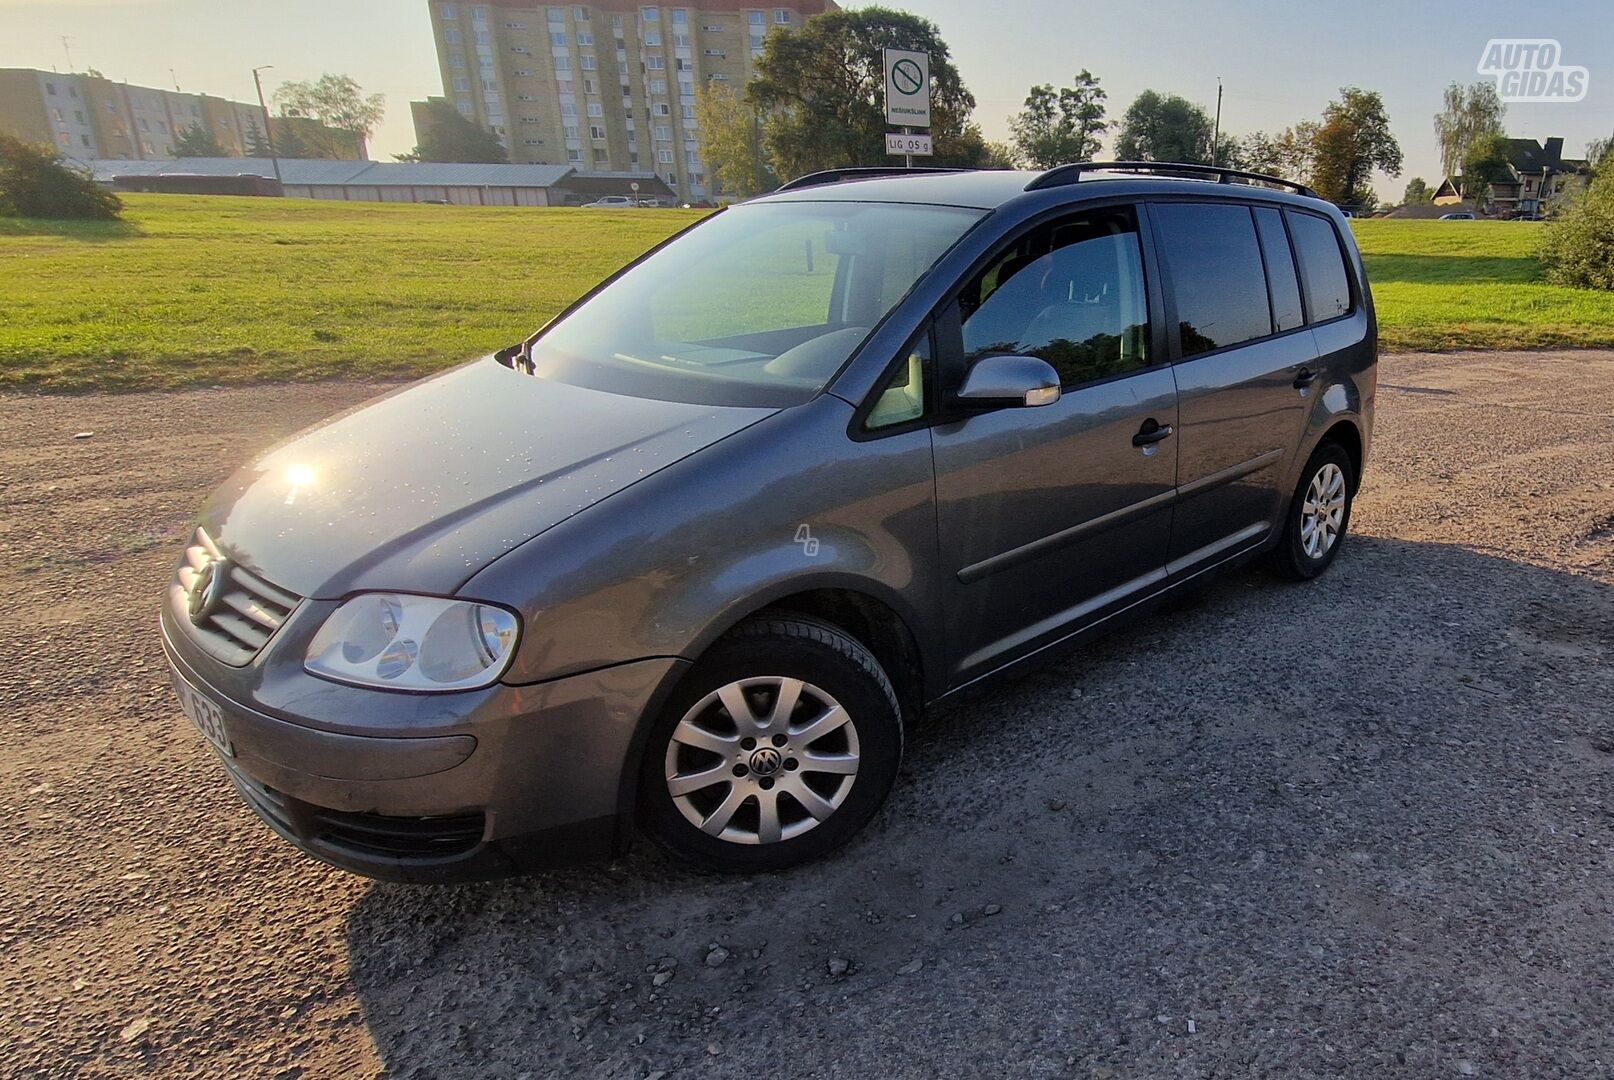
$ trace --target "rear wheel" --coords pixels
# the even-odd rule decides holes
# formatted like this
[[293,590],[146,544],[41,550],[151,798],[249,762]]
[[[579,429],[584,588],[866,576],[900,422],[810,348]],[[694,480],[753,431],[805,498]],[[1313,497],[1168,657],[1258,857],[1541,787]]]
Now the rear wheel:
[[1273,554],[1273,566],[1281,575],[1296,580],[1312,579],[1322,573],[1337,555],[1348,526],[1355,489],[1354,469],[1349,454],[1337,443],[1326,442],[1316,450],[1304,469],[1288,510],[1283,539]]
[[819,857],[848,840],[876,813],[893,786],[902,750],[900,712],[890,681],[868,649],[833,625],[798,615],[750,619],[722,639],[695,665],[652,730],[640,774],[641,823],[649,834],[676,854],[707,868],[735,871],[780,869]]

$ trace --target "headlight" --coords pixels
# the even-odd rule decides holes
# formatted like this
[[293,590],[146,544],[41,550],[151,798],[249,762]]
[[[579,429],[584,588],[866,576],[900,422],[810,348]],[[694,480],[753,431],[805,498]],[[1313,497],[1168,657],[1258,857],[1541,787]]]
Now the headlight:
[[304,667],[311,673],[345,683],[408,691],[450,691],[483,687],[497,680],[510,662],[518,634],[518,617],[505,609],[480,603],[404,594],[372,593],[350,599],[329,616],[308,647]]

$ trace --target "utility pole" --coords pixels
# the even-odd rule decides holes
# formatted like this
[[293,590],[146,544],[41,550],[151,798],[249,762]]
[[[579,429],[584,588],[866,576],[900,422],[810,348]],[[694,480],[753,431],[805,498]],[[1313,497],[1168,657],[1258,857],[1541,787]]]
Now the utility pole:
[[170,67],[170,73],[176,92],[182,93],[183,92],[181,88],[174,69]]
[[1217,77],[1218,88],[1212,151],[1212,160],[1211,165],[1215,168],[1219,163],[1219,139],[1220,121],[1222,104],[1223,88],[1221,78]]
[[252,70],[265,128],[265,135],[268,141],[275,177],[278,183],[283,184],[269,113],[264,96],[259,73],[263,70],[271,69],[274,65],[263,65]]
[[60,39],[62,43],[66,57],[67,64],[70,73],[76,73],[73,64],[71,56],[71,39],[67,36],[63,35]]

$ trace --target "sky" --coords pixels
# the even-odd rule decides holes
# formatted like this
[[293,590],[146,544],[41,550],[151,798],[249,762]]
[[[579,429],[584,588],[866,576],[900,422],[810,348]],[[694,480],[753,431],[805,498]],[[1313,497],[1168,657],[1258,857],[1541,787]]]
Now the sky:
[[[978,105],[976,117],[990,138],[1007,139],[1009,119],[1034,83],[1063,84],[1084,67],[1100,78],[1115,120],[1144,88],[1181,95],[1214,112],[1218,77],[1223,83],[1222,128],[1234,134],[1280,130],[1302,119],[1316,118],[1344,84],[1379,90],[1407,163],[1401,179],[1375,178],[1381,198],[1398,198],[1406,180],[1416,175],[1436,184],[1441,173],[1432,122],[1448,83],[1478,81],[1476,66],[1490,37],[1558,38],[1565,63],[1587,67],[1590,89],[1582,103],[1511,104],[1506,122],[1509,135],[1532,138],[1565,137],[1567,156],[1579,156],[1588,140],[1614,133],[1614,21],[1607,0],[1471,0],[1455,6],[1396,0],[1359,0],[1348,6],[1256,0],[1148,0],[1127,5],[1089,0],[1022,0],[986,5],[978,0],[886,0],[936,23]],[[386,94],[389,113],[371,145],[376,158],[407,150],[415,143],[407,102],[441,92],[426,0],[0,0],[0,67],[69,68],[64,35],[76,70],[94,66],[113,79],[252,100],[251,68],[268,63],[266,91],[284,80],[311,79],[327,71],[351,74],[367,91]]]

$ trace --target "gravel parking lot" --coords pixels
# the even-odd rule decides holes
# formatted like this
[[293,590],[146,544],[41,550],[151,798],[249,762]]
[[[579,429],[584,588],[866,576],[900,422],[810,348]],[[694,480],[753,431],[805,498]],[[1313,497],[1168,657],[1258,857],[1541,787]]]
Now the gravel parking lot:
[[8,826],[0,873],[0,1073],[16,1075],[350,1077],[941,1076],[1088,1077],[1608,1077],[1614,1070],[1614,353],[1395,355],[1383,363],[1377,442],[1349,543],[1331,573],[1312,586],[1284,586],[1253,569],[1231,574],[1190,602],[939,712],[915,740],[892,803],[863,838],[832,860],[781,876],[712,879],[680,870],[644,848],[619,865],[452,890],[377,884],[315,865],[272,837],[238,801],[171,697],[154,621],[157,600],[203,494],[254,451],[381,388],[338,383],[124,396],[0,397],[0,656],[0,812]]

